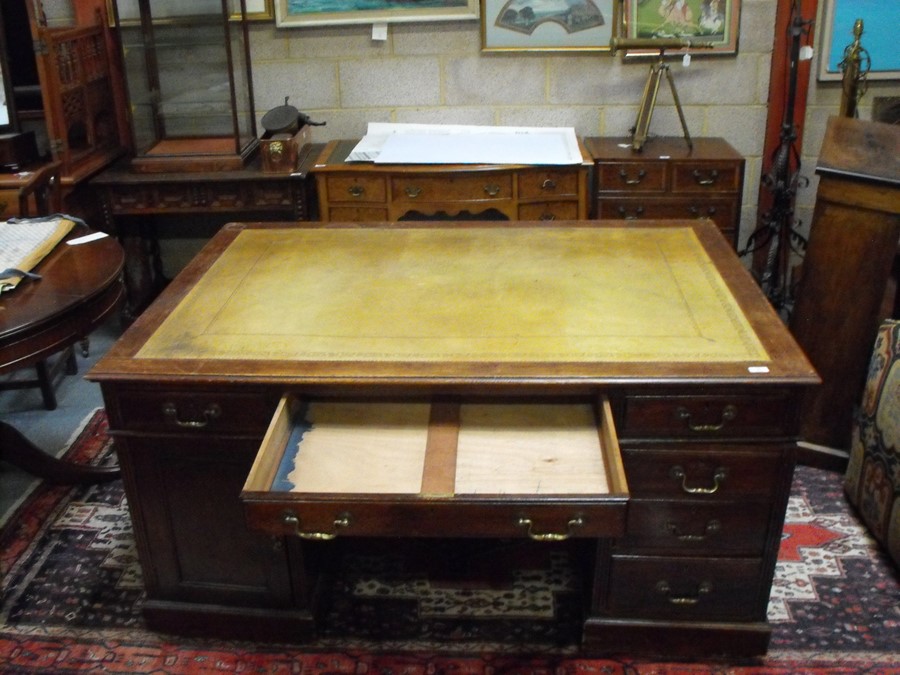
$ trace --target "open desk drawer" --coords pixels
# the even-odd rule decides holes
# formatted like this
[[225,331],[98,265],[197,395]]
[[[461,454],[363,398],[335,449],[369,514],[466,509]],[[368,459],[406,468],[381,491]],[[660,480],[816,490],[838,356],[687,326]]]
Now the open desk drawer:
[[250,527],[274,535],[294,535],[319,541],[339,536],[465,537],[523,537],[554,542],[571,537],[609,537],[623,535],[628,492],[608,402],[481,403],[300,401],[290,396],[281,401],[241,494]]

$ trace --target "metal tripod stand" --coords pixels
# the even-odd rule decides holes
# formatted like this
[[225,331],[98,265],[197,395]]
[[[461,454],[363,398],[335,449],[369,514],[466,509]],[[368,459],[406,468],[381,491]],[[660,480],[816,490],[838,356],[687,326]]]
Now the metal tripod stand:
[[641,151],[649,135],[649,128],[656,102],[661,81],[664,73],[668,82],[687,145],[692,150],[693,145],[669,65],[664,61],[665,48],[660,47],[658,59],[651,65],[647,81],[644,88],[637,116],[635,125],[632,129],[632,146],[635,151]]

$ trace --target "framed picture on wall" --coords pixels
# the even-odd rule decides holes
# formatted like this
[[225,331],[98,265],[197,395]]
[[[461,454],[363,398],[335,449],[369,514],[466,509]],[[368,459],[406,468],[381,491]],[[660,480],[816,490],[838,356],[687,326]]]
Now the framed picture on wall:
[[340,24],[348,24],[452,20],[474,19],[478,18],[478,0],[275,0],[276,24],[280,27],[295,27]]
[[[738,45],[741,0],[625,0],[625,32],[627,38],[681,38],[712,44],[711,48],[698,49],[692,54],[700,56],[705,54],[732,55],[737,53]],[[628,50],[629,56],[648,52]]]
[[482,51],[561,51],[582,50],[591,51],[608,51],[616,22],[614,0],[481,0],[482,32]]
[[[172,17],[196,14],[205,14],[217,12],[221,6],[220,0],[194,0],[188,4],[181,0],[156,0],[153,6],[154,16],[161,17]],[[113,3],[118,11],[119,21],[125,25],[139,23],[140,17],[137,0],[107,0],[110,25],[114,23]],[[274,0],[245,0],[246,20],[259,21],[270,20],[274,18]],[[235,18],[240,18],[240,9],[239,0],[229,0]]]
[[818,30],[820,45],[818,59],[819,63],[818,76],[820,80],[842,80],[841,64],[845,49],[854,42],[853,28],[857,19],[863,19],[863,33],[860,41],[863,48],[868,52],[870,69],[867,75],[868,79],[900,79],[900,51],[897,47],[898,33],[900,26],[900,3],[895,0],[822,0],[821,23]]

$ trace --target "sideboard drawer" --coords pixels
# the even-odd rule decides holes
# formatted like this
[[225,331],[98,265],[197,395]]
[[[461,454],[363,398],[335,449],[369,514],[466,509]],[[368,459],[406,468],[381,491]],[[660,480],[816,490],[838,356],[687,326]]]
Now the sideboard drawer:
[[608,403],[469,403],[313,401],[303,402],[287,396],[280,404],[241,495],[252,528],[277,536],[292,535],[311,540],[325,540],[340,536],[477,537],[528,537],[541,542],[580,537],[609,537],[623,534],[628,494]]
[[761,560],[756,558],[704,558],[613,556],[611,570],[609,596],[609,609],[614,615],[656,619],[666,618],[685,621],[712,620],[744,621],[761,619],[759,605],[761,582]]
[[743,450],[720,445],[712,446],[696,446],[658,449],[623,449],[622,454],[631,492],[636,497],[664,499],[697,499],[707,501],[725,501],[743,499],[772,499],[780,486],[783,473],[783,455],[778,449],[748,446]]
[[713,221],[721,231],[726,232],[733,228],[736,217],[734,200],[696,197],[691,199],[641,196],[634,197],[606,198],[597,201],[597,218],[602,219],[623,219],[627,220],[650,219],[684,219],[707,218]]
[[401,175],[391,178],[391,202],[449,202],[495,200],[509,200],[513,197],[512,175],[502,173],[483,173],[478,175],[434,176],[411,176]]
[[579,192],[579,170],[567,170],[523,171],[519,174],[517,184],[520,199],[532,199],[551,198],[565,196],[576,197]]
[[524,204],[520,204],[518,211],[518,219],[524,221],[542,221],[565,220],[574,220],[578,218],[578,203],[574,201],[549,201],[547,202],[539,202]]
[[362,175],[334,175],[325,177],[325,183],[330,202],[349,202],[385,203],[387,199],[387,190],[386,183],[383,177]]
[[119,393],[116,406],[111,412],[111,423],[119,430],[165,433],[262,435],[278,403],[278,399],[270,394],[259,392],[246,392],[230,393],[221,391],[149,389],[126,389]]

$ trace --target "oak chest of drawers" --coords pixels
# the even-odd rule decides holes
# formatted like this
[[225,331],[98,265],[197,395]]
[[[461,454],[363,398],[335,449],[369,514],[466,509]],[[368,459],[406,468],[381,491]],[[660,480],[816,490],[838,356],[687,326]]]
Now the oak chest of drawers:
[[712,219],[736,249],[739,232],[745,159],[722,138],[693,138],[693,148],[689,148],[683,138],[661,137],[650,139],[641,152],[634,152],[629,138],[591,137],[585,140],[585,145],[594,162],[593,196],[593,214],[599,220],[690,218],[707,218]]
[[325,221],[372,222],[414,220],[517,220],[544,221],[585,219],[588,212],[588,179],[591,163],[583,149],[583,164],[567,166],[443,165],[395,165],[345,161],[358,141],[341,140],[328,142],[316,161],[312,173],[316,182],[320,218]]

